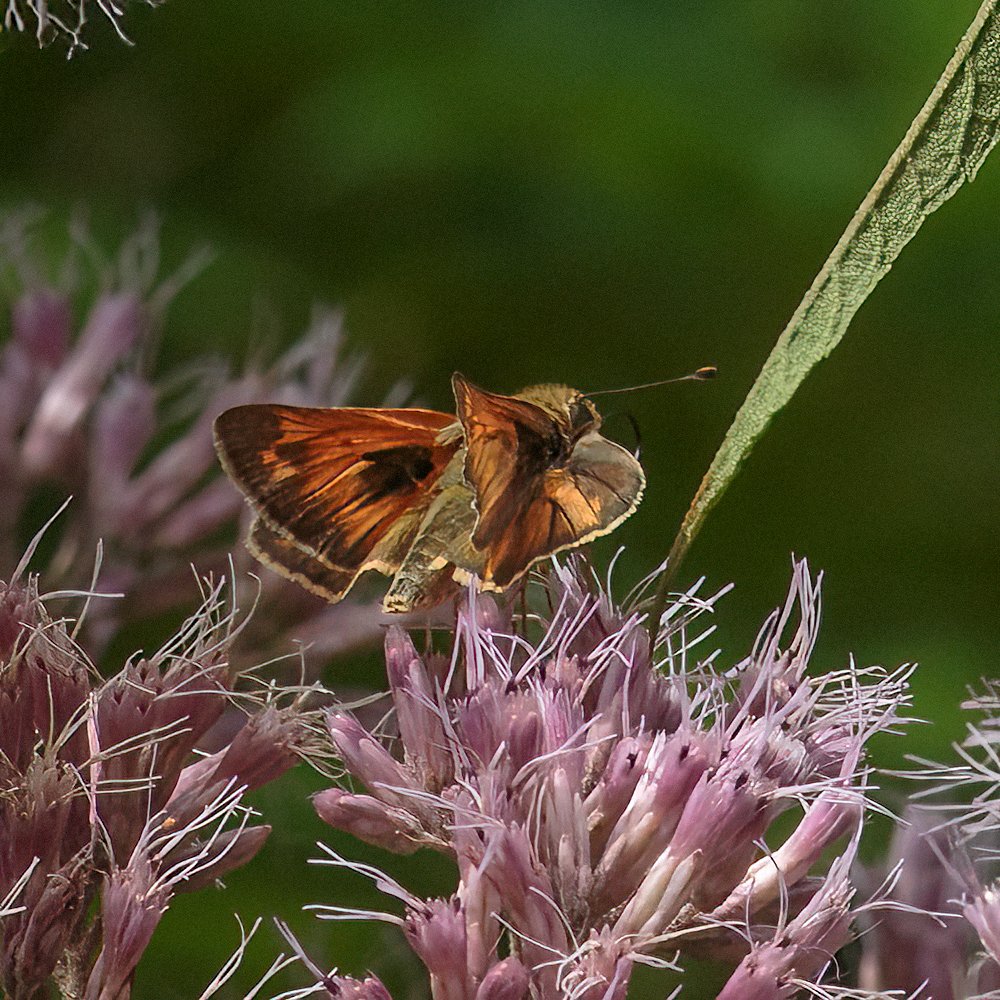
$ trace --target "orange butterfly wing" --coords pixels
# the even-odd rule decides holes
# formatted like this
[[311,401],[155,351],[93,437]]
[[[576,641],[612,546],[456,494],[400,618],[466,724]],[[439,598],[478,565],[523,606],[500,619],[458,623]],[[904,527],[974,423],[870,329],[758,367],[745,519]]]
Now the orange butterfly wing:
[[332,603],[339,601],[348,591],[361,570],[346,570],[332,565],[314,554],[309,553],[290,539],[273,530],[258,516],[252,523],[245,543],[247,548],[256,560],[311,592],[323,597]]
[[527,400],[485,392],[456,375],[454,382],[459,417],[463,426],[466,441],[465,478],[474,490],[479,517],[471,541],[484,555],[482,579],[502,589],[518,578],[538,559],[608,533],[637,509],[646,482],[640,464],[627,450],[590,430],[573,442],[545,410]]
[[409,533],[416,529],[417,515],[429,502],[436,483],[459,443],[439,444],[436,436],[455,419],[434,411],[415,409],[313,408],[259,404],[235,407],[221,414],[215,424],[216,446],[225,469],[248,498],[259,518],[247,543],[253,552],[274,568],[332,600],[341,598],[360,572],[368,568],[394,573],[405,547],[399,536],[401,522]]

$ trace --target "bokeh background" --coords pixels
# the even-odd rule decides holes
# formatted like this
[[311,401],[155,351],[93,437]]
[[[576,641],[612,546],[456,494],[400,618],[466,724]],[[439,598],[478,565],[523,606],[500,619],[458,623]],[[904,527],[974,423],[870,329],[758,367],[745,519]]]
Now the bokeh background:
[[[715,362],[723,378],[616,398],[607,431],[632,444],[626,409],[640,424],[650,490],[638,515],[594,549],[599,562],[626,545],[617,578],[623,591],[662,558],[701,475],[778,333],[940,73],[975,10],[976,0],[783,0],[568,4],[520,0],[497,3],[169,0],[160,9],[130,9],[128,48],[95,20],[86,51],[68,61],[58,45],[39,53],[31,38],[0,38],[0,209],[40,204],[59,225],[85,205],[100,240],[113,247],[150,206],[161,213],[166,266],[208,243],[215,261],[171,306],[162,345],[162,368],[207,349],[238,358],[299,334],[317,300],[344,307],[353,347],[370,357],[363,393],[374,404],[394,381],[407,378],[424,404],[449,409],[448,375],[457,369],[495,391],[553,380],[590,390],[645,381]],[[1000,156],[926,225],[860,313],[840,349],[807,380],[708,522],[682,574],[737,584],[719,614],[718,642],[733,661],[746,651],[764,614],[784,597],[793,552],[826,572],[824,625],[815,667],[918,661],[914,713],[932,723],[877,746],[881,764],[899,767],[906,752],[942,757],[964,726],[958,706],[968,683],[996,671],[1000,409]],[[384,865],[419,893],[447,892],[453,874],[440,858],[387,859],[332,834],[313,819],[304,795],[323,783],[303,771],[260,796],[257,804],[277,829],[263,855],[210,898],[180,899],[168,915],[141,971],[138,997],[196,997],[237,941],[232,913],[288,919],[318,961],[357,974],[375,968],[402,999],[425,991],[392,928],[320,924],[297,911],[304,902],[370,901],[365,887],[338,873],[305,866],[316,838]],[[231,990],[240,997],[279,946],[264,930]],[[381,670],[374,652],[331,667],[329,681]],[[638,989],[662,997],[664,981],[651,979]]]

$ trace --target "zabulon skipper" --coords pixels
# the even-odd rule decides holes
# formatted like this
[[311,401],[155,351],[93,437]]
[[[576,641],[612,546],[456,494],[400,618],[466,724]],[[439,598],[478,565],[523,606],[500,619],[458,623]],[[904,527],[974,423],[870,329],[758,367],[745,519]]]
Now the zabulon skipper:
[[[455,373],[456,416],[424,409],[294,407],[274,404],[241,405],[223,412],[214,423],[216,448],[226,472],[246,496],[255,514],[246,545],[260,562],[333,603],[343,598],[363,572],[373,569],[393,579],[382,605],[387,612],[405,612],[437,605],[459,585],[473,580],[480,590],[502,591],[522,577],[537,560],[609,533],[637,509],[646,483],[642,467],[630,451],[600,435],[601,417],[588,396],[563,385],[536,385],[511,396],[486,392]],[[712,367],[682,378],[704,380],[717,373]]]

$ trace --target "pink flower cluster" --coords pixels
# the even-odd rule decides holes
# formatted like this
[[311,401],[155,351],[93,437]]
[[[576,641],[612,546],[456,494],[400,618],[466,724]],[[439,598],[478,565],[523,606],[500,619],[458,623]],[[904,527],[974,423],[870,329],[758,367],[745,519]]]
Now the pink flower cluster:
[[[201,573],[229,574],[230,551],[242,530],[243,498],[219,470],[213,445],[212,422],[228,406],[263,399],[297,405],[344,405],[360,373],[359,362],[344,358],[341,316],[320,311],[307,334],[271,366],[235,374],[219,359],[153,378],[151,356],[170,301],[201,265],[195,257],[174,277],[161,279],[157,229],[149,222],[124,244],[116,260],[93,262],[100,255],[86,234],[78,235],[55,279],[36,262],[34,221],[25,214],[9,217],[0,227],[0,264],[11,270],[21,290],[11,308],[11,337],[0,349],[0,579],[12,571],[25,542],[39,528],[39,511],[31,499],[40,494],[75,498],[52,531],[59,541],[43,573],[48,586],[72,591],[91,586],[121,598],[94,604],[79,637],[91,655],[99,655],[124,624],[182,610],[190,600],[193,561]],[[261,610],[233,654],[253,663],[290,651],[289,633],[303,646],[312,665],[377,634],[377,611],[356,601],[333,607],[259,566],[240,548],[235,557],[236,580],[259,573]],[[83,309],[86,315],[78,331],[73,317]],[[96,279],[99,291],[91,297],[84,290]],[[40,513],[47,519],[58,500]]]
[[166,645],[149,657],[134,656],[106,681],[83,656],[66,621],[50,617],[33,577],[23,581],[20,569],[9,582],[0,584],[0,986],[7,997],[25,998],[48,995],[52,983],[65,995],[94,1000],[127,998],[134,969],[175,892],[197,890],[252,859],[271,829],[253,822],[253,812],[242,802],[245,793],[285,773],[313,741],[308,715],[294,702],[286,703],[237,691],[238,674],[227,661],[235,630],[222,583],[207,590],[203,605]]
[[[624,999],[635,963],[677,966],[685,952],[739,961],[722,995],[728,999],[791,996],[800,982],[821,983],[835,952],[851,938],[852,896],[850,869],[868,799],[864,746],[873,734],[893,729],[906,702],[907,667],[894,672],[850,666],[813,677],[806,672],[818,622],[818,588],[800,562],[788,601],[765,625],[750,655],[729,669],[693,655],[700,624],[717,599],[683,594],[667,609],[653,660],[640,608],[621,609],[586,580],[581,565],[556,570],[546,590],[553,611],[546,621],[522,621],[473,592],[459,612],[454,643],[448,653],[419,652],[403,630],[391,629],[385,646],[393,709],[393,731],[373,732],[347,712],[329,711],[329,731],[349,776],[364,788],[332,788],[315,796],[315,807],[325,822],[399,854],[430,846],[455,857],[461,881],[448,900],[419,900],[380,873],[368,872],[403,903],[403,915],[389,915],[428,970],[434,998],[469,1000],[570,997],[574,1000]],[[809,875],[831,846],[846,837],[848,845],[822,878]],[[796,812],[799,819],[780,843],[773,840],[776,819]],[[380,983],[350,984],[357,996],[385,996]],[[319,916],[337,920],[355,916],[337,907],[318,906]],[[800,621],[787,643],[782,639],[797,609]],[[352,867],[331,853],[322,862]]]
[[871,991],[892,987],[942,1000],[1000,996],[1000,758],[997,748],[1000,725],[1000,682],[987,680],[981,693],[970,698],[963,706],[977,715],[967,726],[967,739],[954,746],[957,763],[938,763],[913,757],[916,768],[903,774],[927,785],[913,797],[893,842],[890,860],[900,873],[890,898],[895,905],[884,913],[866,937],[860,982]]

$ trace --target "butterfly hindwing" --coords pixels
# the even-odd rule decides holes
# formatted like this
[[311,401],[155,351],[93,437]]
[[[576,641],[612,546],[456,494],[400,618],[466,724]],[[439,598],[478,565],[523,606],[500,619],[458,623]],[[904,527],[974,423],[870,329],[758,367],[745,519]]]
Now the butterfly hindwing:
[[353,583],[356,573],[331,566],[298,546],[288,538],[274,531],[259,517],[253,521],[246,542],[248,550],[259,562],[283,576],[294,581],[307,590],[318,595],[331,602],[339,601]]
[[536,488],[519,513],[519,531],[502,531],[481,541],[486,551],[484,577],[501,588],[506,587],[538,559],[556,552],[583,544],[611,531],[637,508],[645,484],[640,465],[627,450],[593,432],[577,442],[565,467],[549,469],[541,475]]
[[447,415],[418,409],[314,408],[262,404],[236,407],[223,413],[216,422],[216,445],[226,470],[250,500],[259,520],[249,544],[270,564],[294,579],[307,580],[329,599],[339,599],[362,570],[372,568],[394,573],[406,545],[403,535],[416,529],[420,511],[429,503],[434,485],[459,444],[438,444],[437,435],[455,419]]

